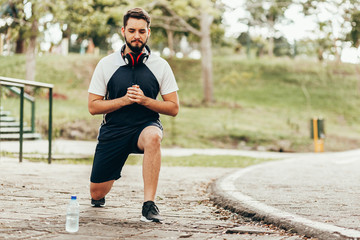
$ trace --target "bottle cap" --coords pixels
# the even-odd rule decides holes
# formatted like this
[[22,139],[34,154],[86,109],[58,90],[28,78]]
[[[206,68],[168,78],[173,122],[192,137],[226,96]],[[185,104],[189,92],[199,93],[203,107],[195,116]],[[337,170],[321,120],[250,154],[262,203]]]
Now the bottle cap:
[[71,200],[76,200],[77,198],[74,194],[72,197],[71,195]]

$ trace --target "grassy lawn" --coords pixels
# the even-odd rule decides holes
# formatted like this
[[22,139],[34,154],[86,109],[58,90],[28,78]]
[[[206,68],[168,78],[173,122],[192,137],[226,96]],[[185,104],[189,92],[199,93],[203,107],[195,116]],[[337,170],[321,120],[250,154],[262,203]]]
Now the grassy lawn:
[[[165,129],[163,147],[207,148],[211,147],[306,152],[313,150],[313,143],[309,136],[309,122],[312,117],[323,117],[325,121],[325,151],[338,151],[357,148],[360,144],[360,79],[357,74],[356,65],[348,64],[320,63],[302,59],[246,59],[222,57],[215,57],[214,62],[214,94],[217,102],[210,106],[202,106],[201,64],[198,60],[174,59],[169,61],[174,71],[180,90],[181,110],[176,118],[160,116]],[[55,84],[54,117],[54,137],[61,138],[95,140],[102,116],[91,116],[87,110],[87,91],[93,70],[100,57],[84,55],[70,55],[66,57],[54,55],[45,55],[37,58],[37,81],[46,82]],[[0,57],[0,76],[24,78],[25,56],[12,56],[10,57]],[[37,128],[46,138],[47,124],[47,91],[37,90],[36,121]],[[19,100],[3,91],[0,104],[7,110],[12,110],[16,116]],[[30,111],[26,110],[25,119],[30,120]]]
[[[212,167],[235,168],[243,168],[260,163],[275,160],[273,159],[267,159],[247,157],[237,156],[226,156],[220,155],[216,156],[196,155],[190,156],[178,157],[164,156],[163,155],[161,165],[164,166],[168,166],[172,167],[176,166],[187,167]],[[80,159],[52,160],[53,163],[62,164],[92,164],[93,158],[86,158],[84,159]],[[126,162],[127,165],[142,165],[142,155],[133,155],[135,154],[129,156],[128,160]],[[28,159],[33,162],[47,162],[47,159],[34,159]]]

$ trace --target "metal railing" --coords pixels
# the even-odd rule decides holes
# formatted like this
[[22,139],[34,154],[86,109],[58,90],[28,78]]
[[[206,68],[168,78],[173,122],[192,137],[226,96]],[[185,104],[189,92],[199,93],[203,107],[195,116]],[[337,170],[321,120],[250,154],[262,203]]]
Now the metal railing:
[[[24,93],[24,99],[31,103],[31,133],[35,133],[35,98],[26,93]],[[21,94],[21,90],[17,87],[12,86],[8,86],[8,89],[12,92],[18,95],[19,97]]]
[[[22,162],[23,156],[23,137],[24,127],[23,129],[24,121],[24,101],[25,95],[24,90],[25,86],[48,88],[49,90],[49,105],[48,134],[48,163],[51,164],[52,144],[52,116],[53,94],[53,84],[50,84],[38,82],[19,79],[4,77],[0,76],[0,87],[3,85],[9,87],[16,87],[20,89],[20,124],[19,129],[20,127],[19,140],[19,162]],[[35,121],[32,119],[33,126]]]

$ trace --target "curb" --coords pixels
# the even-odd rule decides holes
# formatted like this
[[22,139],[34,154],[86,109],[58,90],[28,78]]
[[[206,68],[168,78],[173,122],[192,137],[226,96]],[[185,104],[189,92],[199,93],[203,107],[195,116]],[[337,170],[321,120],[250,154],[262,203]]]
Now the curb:
[[249,196],[244,194],[239,190],[234,188],[229,182],[236,180],[236,176],[242,173],[250,171],[255,168],[261,167],[268,164],[273,164],[277,162],[273,162],[271,163],[266,163],[257,165],[243,169],[222,177],[213,182],[208,189],[210,193],[210,200],[214,202],[217,205],[233,212],[256,221],[261,221],[267,224],[272,224],[282,229],[308,237],[313,237],[321,240],[336,239],[350,239],[359,240],[360,238],[359,231],[337,227],[323,223],[312,221],[299,216],[290,214],[259,202]]

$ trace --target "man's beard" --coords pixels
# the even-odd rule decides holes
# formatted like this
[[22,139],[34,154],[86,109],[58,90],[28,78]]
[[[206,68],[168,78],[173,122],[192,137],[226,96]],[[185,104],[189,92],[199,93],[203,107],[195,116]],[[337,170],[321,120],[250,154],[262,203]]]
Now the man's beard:
[[127,40],[125,36],[125,40],[126,44],[132,52],[137,53],[138,53],[142,52],[148,40],[148,39],[147,37],[144,43],[143,42],[140,46],[136,45],[138,46],[132,46],[130,42],[128,41]]

